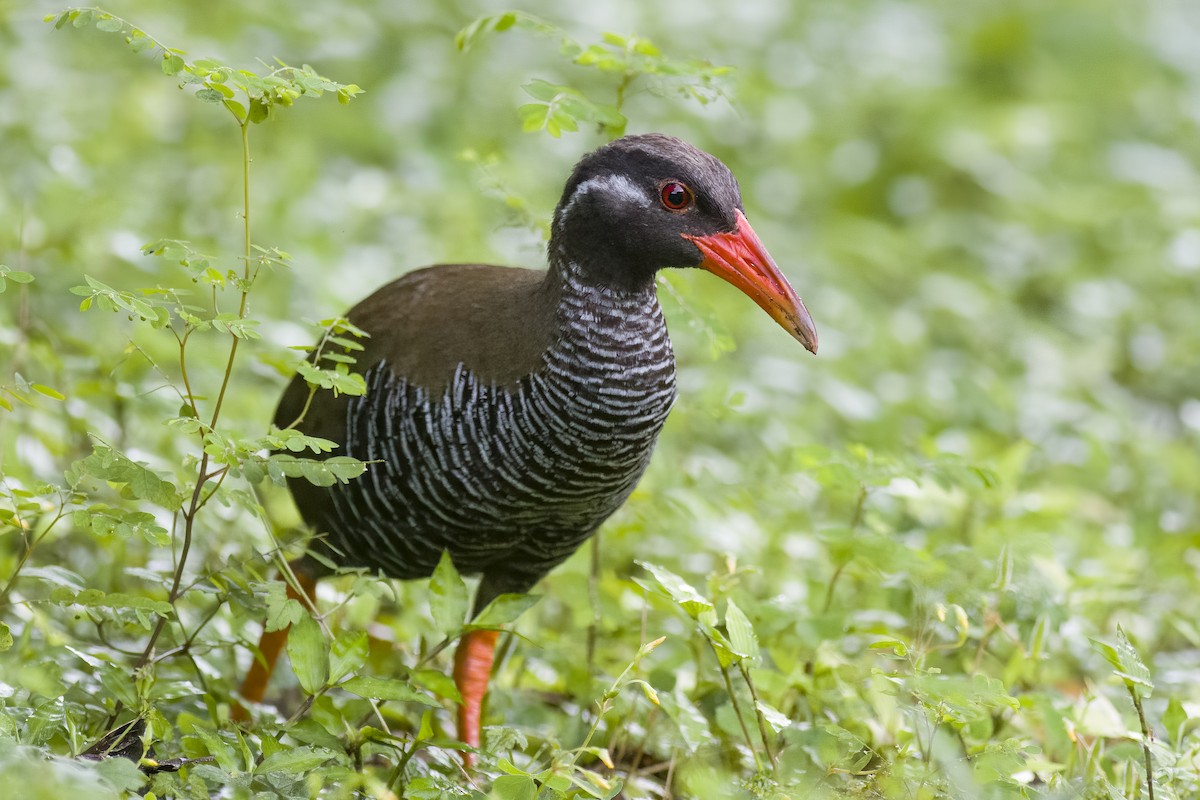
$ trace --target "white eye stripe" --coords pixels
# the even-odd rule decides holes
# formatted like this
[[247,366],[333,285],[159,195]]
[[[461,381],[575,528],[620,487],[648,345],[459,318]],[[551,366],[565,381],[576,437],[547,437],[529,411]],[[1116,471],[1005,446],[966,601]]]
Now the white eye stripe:
[[559,216],[559,228],[578,201],[586,194],[596,189],[602,189],[622,200],[644,207],[650,207],[653,203],[652,199],[645,190],[625,175],[615,173],[591,178],[579,184],[574,190]]

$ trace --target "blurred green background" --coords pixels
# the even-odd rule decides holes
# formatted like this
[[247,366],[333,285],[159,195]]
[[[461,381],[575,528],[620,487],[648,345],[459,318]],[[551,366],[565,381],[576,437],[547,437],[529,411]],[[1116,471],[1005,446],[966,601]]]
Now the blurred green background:
[[[648,661],[653,685],[693,704],[716,745],[739,739],[686,619],[659,602],[644,617],[635,558],[663,564],[747,611],[768,654],[760,668],[763,691],[790,719],[781,785],[864,797],[989,796],[1128,796],[1142,763],[1129,696],[1088,641],[1126,631],[1150,667],[1157,689],[1146,705],[1160,741],[1161,796],[1193,797],[1199,786],[1192,726],[1167,713],[1200,711],[1200,368],[1200,47],[1200,5],[1186,0],[689,2],[542,3],[520,4],[587,44],[609,32],[649,37],[666,55],[733,67],[722,97],[701,106],[661,79],[639,78],[625,96],[630,132],[667,131],[718,155],[740,179],[747,215],[812,312],[821,334],[821,355],[812,359],[746,299],[705,273],[671,273],[661,291],[680,364],[680,397],[644,484],[603,535],[598,666],[616,675],[646,636],[672,636]],[[237,66],[275,57],[365,89],[350,105],[308,101],[252,130],[252,219],[257,243],[290,252],[294,268],[265,275],[251,298],[263,338],[247,345],[227,402],[230,425],[248,434],[264,430],[283,382],[284,347],[311,342],[303,321],[335,316],[393,276],[426,264],[467,260],[542,266],[542,232],[574,161],[605,139],[589,128],[558,138],[520,131],[521,85],[535,78],[577,87],[598,102],[613,102],[613,80],[561,58],[556,39],[510,30],[459,53],[453,36],[476,17],[512,6],[487,2],[128,2],[106,6],[173,46]],[[185,282],[138,247],[160,237],[182,238],[234,268],[240,245],[240,148],[236,126],[106,33],[45,25],[51,3],[0,2],[0,262],[37,278],[0,294],[0,385],[15,386],[15,373],[65,394],[0,414],[0,471],[10,487],[52,481],[88,451],[91,432],[166,473],[179,468],[179,438],[161,423],[179,404],[143,353],[170,367],[174,340],[99,311],[81,314],[71,289],[87,274],[125,290]],[[586,551],[544,581],[544,599],[520,624],[537,646],[517,646],[495,680],[494,719],[575,744],[579,715],[540,698],[550,691],[590,704],[580,633],[592,619]],[[32,556],[31,566],[64,565],[104,591],[160,591],[146,575],[170,571],[169,553],[134,540],[101,539],[59,527]],[[53,648],[103,646],[26,581],[2,617],[26,639],[5,657],[54,659],[62,684],[82,666]],[[924,718],[942,713],[925,670],[998,679],[1017,707],[974,697],[936,759],[911,755]],[[677,730],[661,735],[633,709],[656,760],[683,758],[674,791],[701,797],[710,766],[726,788],[755,772],[745,754],[712,756]],[[197,572],[273,546],[261,523],[222,507],[194,557]],[[405,585],[388,621],[398,640],[420,638],[424,585]],[[194,354],[197,385],[219,381],[222,342]],[[298,523],[285,492],[271,488],[265,501],[280,531]],[[16,566],[22,547],[11,525],[0,538],[0,580]],[[28,707],[53,689],[5,676]],[[1003,746],[1008,761],[981,771],[979,754]],[[885,702],[876,669],[907,687]],[[663,775],[643,789],[631,779],[629,796],[662,796]],[[212,657],[222,671],[249,660],[246,650]],[[937,774],[918,780],[902,766],[915,758]],[[902,640],[919,658],[869,645]],[[217,627],[232,641],[239,634],[236,616]]]

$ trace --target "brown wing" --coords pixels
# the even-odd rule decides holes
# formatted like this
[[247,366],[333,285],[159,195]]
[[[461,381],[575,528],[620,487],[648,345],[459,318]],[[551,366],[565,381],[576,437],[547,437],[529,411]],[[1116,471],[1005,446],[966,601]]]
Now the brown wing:
[[[355,370],[364,373],[380,361],[386,361],[394,374],[435,393],[446,386],[461,363],[485,382],[509,386],[541,366],[541,356],[557,336],[555,312],[559,296],[558,284],[543,271],[485,265],[460,264],[435,266],[414,271],[380,288],[348,312],[350,321],[370,334],[357,358]],[[299,428],[307,433],[340,442],[345,430],[346,397],[318,390]],[[310,393],[304,378],[297,376],[285,390],[275,415],[276,426],[291,425],[301,413]]]

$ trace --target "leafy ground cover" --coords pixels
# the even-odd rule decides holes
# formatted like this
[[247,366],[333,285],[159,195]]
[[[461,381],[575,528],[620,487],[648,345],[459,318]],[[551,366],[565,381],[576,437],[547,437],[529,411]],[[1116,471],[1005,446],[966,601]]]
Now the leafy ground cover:
[[[962,2],[596,4],[585,10],[533,2],[516,14],[488,4],[161,4],[132,1],[102,12],[0,5],[0,757],[0,777],[19,797],[539,797],[1186,798],[1200,796],[1197,593],[1200,585],[1200,325],[1196,320],[1200,246],[1197,157],[1200,10],[1185,2]],[[701,274],[668,275],[660,288],[679,358],[681,396],[646,480],[598,541],[543,581],[537,601],[507,600],[486,621],[508,629],[489,701],[481,771],[464,774],[451,738],[454,694],[442,640],[462,631],[470,586],[445,563],[433,580],[400,584],[352,574],[324,584],[316,618],[287,598],[277,567],[304,542],[280,476],[350,481],[362,465],[305,460],[322,443],[267,430],[276,395],[306,347],[323,343],[314,382],[354,392],[355,331],[335,317],[371,288],[411,267],[455,259],[540,264],[543,229],[573,159],[624,130],[674,132],[721,156],[740,178],[749,216],[818,319],[822,354],[810,359],[739,296]],[[271,700],[244,726],[230,716],[262,625],[295,625]]]

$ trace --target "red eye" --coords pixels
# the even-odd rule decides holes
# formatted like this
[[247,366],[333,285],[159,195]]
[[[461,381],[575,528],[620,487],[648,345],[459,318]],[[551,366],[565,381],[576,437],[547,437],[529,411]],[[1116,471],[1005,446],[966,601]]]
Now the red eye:
[[660,196],[663,206],[669,210],[676,211],[681,211],[691,206],[694,200],[691,190],[683,183],[676,181],[668,181],[661,186]]

